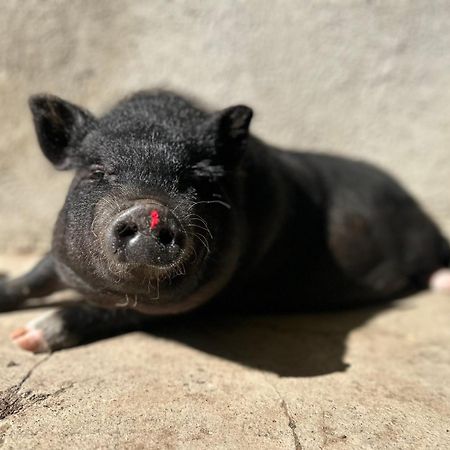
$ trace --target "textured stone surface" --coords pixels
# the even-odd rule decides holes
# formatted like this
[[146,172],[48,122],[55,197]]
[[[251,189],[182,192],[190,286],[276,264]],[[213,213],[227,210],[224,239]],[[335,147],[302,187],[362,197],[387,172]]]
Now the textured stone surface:
[[96,0],[27,1],[9,0],[0,4],[0,202],[0,250],[45,249],[56,212],[63,199],[69,175],[53,172],[38,150],[26,104],[28,94],[49,91],[101,112],[121,96],[135,90],[157,85],[169,87],[194,94],[211,106],[223,107],[235,102],[245,102],[253,106],[256,112],[253,130],[266,139],[289,147],[322,149],[374,161],[400,177],[441,223],[450,223],[450,205],[448,198],[450,127],[450,28],[448,24],[450,4],[447,0],[379,1],[348,0],[307,2],[246,0],[212,1],[188,0]]
[[[7,340],[10,331],[42,311],[30,310],[0,315],[0,446],[5,449],[41,448],[46,449],[176,448],[203,449],[215,448],[308,449],[422,449],[450,447],[450,298],[425,293],[380,310],[361,310],[336,314],[216,319],[210,323],[180,321],[155,327],[147,332],[132,333],[45,356],[33,356],[17,349]],[[31,261],[23,258],[0,258],[0,267],[21,270]]]

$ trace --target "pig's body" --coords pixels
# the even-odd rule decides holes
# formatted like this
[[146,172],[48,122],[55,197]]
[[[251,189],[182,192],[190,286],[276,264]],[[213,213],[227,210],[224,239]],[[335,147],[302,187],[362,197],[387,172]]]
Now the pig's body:
[[21,278],[0,285],[0,297],[4,309],[14,308],[27,298],[70,287],[79,290],[94,306],[68,307],[14,332],[14,339],[24,348],[35,351],[63,348],[106,333],[138,326],[149,316],[175,314],[199,308],[232,311],[298,311],[329,308],[334,309],[392,299],[427,288],[433,274],[439,272],[440,287],[450,289],[450,271],[444,269],[450,262],[450,247],[434,223],[422,211],[418,205],[390,176],[367,164],[326,155],[280,151],[247,134],[252,111],[242,105],[209,115],[175,94],[163,92],[140,93],[123,102],[104,118],[95,119],[90,113],[54,97],[35,97],[30,101],[40,144],[45,154],[57,168],[78,171],[56,226],[52,251],[35,270]]
[[415,201],[391,177],[369,164],[316,153],[280,152],[256,140],[250,142],[244,167],[247,175],[242,192],[244,203],[241,223],[248,238],[243,243],[244,250],[239,269],[220,297],[222,306],[253,311],[289,311],[331,309],[354,306],[401,297],[428,288],[430,276],[441,267],[448,266],[450,258],[449,246],[434,223],[426,216]]

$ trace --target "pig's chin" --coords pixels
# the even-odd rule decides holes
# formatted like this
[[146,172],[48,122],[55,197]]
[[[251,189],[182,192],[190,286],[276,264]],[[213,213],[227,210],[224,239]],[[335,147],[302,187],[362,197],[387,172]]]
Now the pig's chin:
[[192,284],[191,280],[195,280],[199,278],[206,264],[207,254],[205,250],[200,248],[192,250],[184,251],[178,258],[165,264],[154,264],[150,261],[145,260],[138,263],[132,263],[109,256],[103,263],[104,271],[108,273],[108,277],[111,285],[119,287],[125,292],[129,292],[134,294],[151,295],[158,297],[163,286],[169,286],[173,289],[178,289],[178,286],[185,284]]
[[194,257],[181,258],[170,264],[158,266],[147,264],[130,264],[107,259],[100,265],[104,268],[97,271],[99,278],[96,284],[100,283],[103,287],[102,291],[105,295],[99,297],[98,301],[102,306],[131,309],[147,314],[166,314],[182,312],[193,308],[202,302],[198,296],[193,297],[194,293],[201,289],[201,285],[207,281],[203,279],[207,262],[204,254],[199,250]]
[[[105,295],[96,298],[96,302],[104,306],[111,308],[124,309],[131,309],[145,314],[154,315],[176,314],[182,312],[188,311],[198,306],[210,298],[207,292],[203,292],[202,285],[201,276],[197,276],[194,269],[192,273],[187,271],[163,278],[155,278],[154,276],[146,277],[122,279],[121,283],[115,285],[113,289],[107,291],[103,291]],[[198,267],[195,268],[200,271]]]
[[148,315],[167,315],[187,312],[198,307],[212,298],[228,283],[236,268],[238,253],[234,246],[223,251],[226,257],[223,264],[219,264],[213,268],[215,259],[211,260],[199,252],[195,259],[185,260],[183,265],[172,267],[165,271],[158,270],[153,267],[138,266],[130,267],[123,266],[121,274],[117,276],[116,268],[109,272],[109,278],[104,285],[109,287],[103,290],[104,295],[96,296],[95,302],[104,307],[120,309],[130,309]]

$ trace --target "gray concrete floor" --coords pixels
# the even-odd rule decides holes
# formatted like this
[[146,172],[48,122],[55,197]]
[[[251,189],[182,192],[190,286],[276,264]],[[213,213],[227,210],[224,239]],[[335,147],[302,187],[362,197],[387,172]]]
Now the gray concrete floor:
[[[353,311],[336,314],[218,319],[208,323],[181,321],[156,327],[152,331],[131,333],[45,356],[35,356],[15,348],[8,338],[9,332],[43,311],[31,310],[2,314],[0,320],[0,448],[5,449],[181,448],[196,449],[224,448],[283,449],[409,449],[450,448],[450,298],[425,293],[380,310]],[[0,269],[18,272],[31,262],[32,257],[0,257]]]

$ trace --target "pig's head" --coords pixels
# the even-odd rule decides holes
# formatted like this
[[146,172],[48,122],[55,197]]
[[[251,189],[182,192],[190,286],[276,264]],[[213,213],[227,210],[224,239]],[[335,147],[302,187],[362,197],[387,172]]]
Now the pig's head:
[[235,270],[240,251],[241,231],[238,224],[239,210],[240,162],[246,146],[252,111],[246,106],[235,106],[216,113],[206,113],[175,94],[160,92],[138,93],[121,102],[107,115],[97,119],[87,111],[55,96],[37,95],[29,100],[39,143],[44,154],[58,170],[75,170],[75,175],[55,228],[53,250],[63,277],[74,287],[89,293],[91,299],[107,306],[127,306],[148,313],[169,313],[187,310],[209,299],[225,285]]

